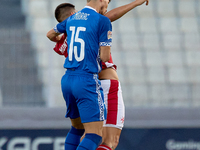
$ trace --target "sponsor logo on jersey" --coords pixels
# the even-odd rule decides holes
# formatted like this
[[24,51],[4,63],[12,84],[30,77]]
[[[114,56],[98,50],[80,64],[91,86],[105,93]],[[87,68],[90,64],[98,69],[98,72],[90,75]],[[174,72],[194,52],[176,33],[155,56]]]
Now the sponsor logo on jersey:
[[89,15],[90,15],[90,14],[78,12],[78,13],[75,14],[73,18],[75,20],[87,20]]
[[68,47],[66,38],[63,44],[59,49],[59,50],[63,55],[67,49],[66,48]]
[[109,38],[107,39],[112,39],[112,31],[108,31],[107,37]]

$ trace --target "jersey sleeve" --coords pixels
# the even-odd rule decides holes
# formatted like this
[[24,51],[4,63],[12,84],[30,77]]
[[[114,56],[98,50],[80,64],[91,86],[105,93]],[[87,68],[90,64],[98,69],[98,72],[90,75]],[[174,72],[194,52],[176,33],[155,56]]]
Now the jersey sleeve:
[[107,17],[103,16],[102,17],[100,21],[100,28],[99,32],[100,31],[99,33],[100,37],[99,42],[100,46],[111,46],[112,44],[112,26],[110,21]]
[[54,31],[57,33],[66,33],[66,20],[62,22],[57,24],[54,28]]

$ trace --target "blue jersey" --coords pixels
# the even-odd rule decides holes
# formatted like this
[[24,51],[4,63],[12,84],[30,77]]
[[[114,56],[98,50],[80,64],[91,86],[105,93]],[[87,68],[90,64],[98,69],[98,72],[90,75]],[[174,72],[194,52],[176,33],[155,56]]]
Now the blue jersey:
[[64,67],[68,69],[83,70],[90,73],[98,73],[101,71],[102,67],[100,58],[99,47],[102,46],[111,46],[112,40],[112,26],[110,20],[106,17],[98,13],[92,8],[88,6],[85,7],[85,8],[70,17],[64,21],[58,24],[57,25],[57,26],[53,29],[59,33],[67,33],[68,52],[68,56],[65,61],[64,66]]

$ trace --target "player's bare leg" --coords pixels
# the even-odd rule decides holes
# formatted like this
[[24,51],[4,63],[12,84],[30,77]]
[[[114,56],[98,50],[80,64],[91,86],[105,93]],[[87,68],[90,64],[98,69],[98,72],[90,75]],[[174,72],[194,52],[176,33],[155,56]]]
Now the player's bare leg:
[[72,124],[71,128],[66,137],[65,144],[65,150],[76,150],[78,146],[80,143],[80,139],[84,132],[85,131],[84,128],[83,123],[82,125],[81,120],[79,116],[78,118],[74,119],[70,119]]
[[[111,127],[103,127],[102,143],[100,144],[105,145],[109,147],[113,150],[116,149],[117,145],[118,147],[119,139],[121,134],[121,130],[117,128]],[[85,136],[85,132],[84,134],[81,138],[81,142],[82,140]]]
[[71,121],[72,126],[77,129],[84,129],[84,127],[82,123],[81,122],[81,118],[80,117],[75,119],[70,119]]
[[[71,119],[72,127],[68,134],[67,138],[66,136],[65,146],[65,150],[77,150],[88,149],[95,150],[100,143],[101,143],[102,139],[103,125],[103,121],[101,121],[85,123],[82,124],[81,121],[80,116],[79,118],[73,119]],[[73,140],[73,143],[70,143],[71,140]],[[84,130],[85,132],[84,136],[83,136]],[[82,139],[81,138],[82,135]],[[75,146],[74,144],[75,142]]]
[[102,141],[103,124],[103,121],[97,121],[95,122],[83,123],[85,129],[85,133],[84,137],[79,145],[76,150],[96,150],[96,149]]
[[118,145],[121,132],[121,130],[117,128],[111,127],[104,127],[103,130],[103,138],[102,142],[103,140],[102,144],[105,145],[109,146],[112,150],[114,150]]
[[99,121],[95,122],[83,123],[85,131],[85,134],[89,133],[93,133],[98,135],[101,136],[102,136],[103,128],[103,121]]
[[[103,130],[104,130],[103,123],[102,121],[99,125],[99,122],[93,122],[91,123],[84,123],[84,125],[85,129],[86,127],[85,132],[81,138],[81,142],[85,136],[86,133],[94,133],[100,136],[102,136]],[[101,128],[101,131],[98,130],[98,128]],[[97,127],[98,126],[100,127]]]

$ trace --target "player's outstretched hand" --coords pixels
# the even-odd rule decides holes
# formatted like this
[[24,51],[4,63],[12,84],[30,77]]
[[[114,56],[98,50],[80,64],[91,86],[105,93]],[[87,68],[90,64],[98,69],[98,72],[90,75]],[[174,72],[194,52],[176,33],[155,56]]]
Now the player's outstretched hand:
[[146,2],[146,6],[147,5],[149,4],[149,0],[137,0],[135,1],[139,4],[137,5],[141,5]]

